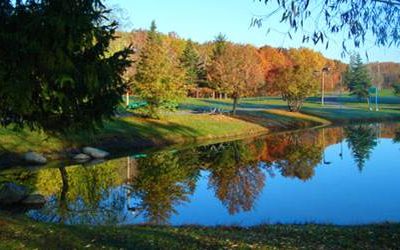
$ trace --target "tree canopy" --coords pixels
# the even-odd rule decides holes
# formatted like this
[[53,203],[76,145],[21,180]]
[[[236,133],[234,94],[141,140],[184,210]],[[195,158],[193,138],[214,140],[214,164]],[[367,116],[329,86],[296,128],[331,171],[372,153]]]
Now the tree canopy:
[[366,97],[369,103],[369,89],[371,86],[371,79],[369,75],[368,69],[366,67],[363,63],[360,54],[356,54],[351,56],[349,65],[347,70],[345,74],[345,79],[344,79],[351,94],[356,96],[361,99]]
[[[279,0],[275,1],[269,0],[259,0],[259,2],[263,2],[268,6],[273,8],[264,15],[253,18],[252,24],[257,26],[268,25],[269,19],[278,16],[280,22],[286,24],[288,27],[287,35],[291,38],[294,33],[301,32],[303,42],[311,41],[315,44],[320,43],[325,44],[328,49],[329,42],[333,37],[341,39],[342,47],[346,53],[349,40],[356,48],[363,44],[371,38],[375,45],[382,46],[400,46],[400,33],[398,28],[400,25],[400,1],[396,0],[327,0],[322,2],[306,0]],[[269,30],[275,28],[268,26]]]
[[155,118],[159,117],[161,110],[172,110],[176,107],[178,98],[186,94],[184,82],[184,72],[178,63],[178,58],[174,58],[170,56],[163,42],[163,37],[157,32],[155,22],[153,21],[144,46],[140,53],[140,59],[138,62],[136,70],[134,86],[134,92],[142,99],[147,101],[148,105],[145,109],[145,114]]
[[323,56],[319,53],[314,52],[309,49],[303,48],[298,50],[292,49],[287,52],[287,56],[290,62],[287,67],[281,67],[276,69],[276,73],[275,82],[276,88],[282,96],[283,100],[287,101],[289,110],[296,112],[300,110],[305,99],[317,93],[320,87],[320,76],[318,75],[321,71],[325,63]]
[[112,117],[116,107],[119,103],[127,85],[122,79],[122,75],[130,62],[128,58],[131,52],[131,48],[123,48],[109,56],[108,50],[110,43],[114,38],[117,23],[108,19],[110,10],[105,7],[101,0],[90,0],[74,1],[52,0],[22,1],[0,0],[0,124],[4,126],[14,124],[20,127],[27,125],[32,129],[43,129],[47,131],[63,131],[70,128],[87,128],[102,124],[103,119]]
[[264,79],[261,58],[257,50],[250,46],[240,45],[235,46],[229,43],[225,44],[223,49],[218,49],[218,42],[215,51],[220,51],[221,54],[215,56],[208,68],[208,80],[218,86],[217,88],[223,92],[227,93],[234,101],[233,108],[233,112],[235,114],[237,102],[239,98],[253,94],[263,85]]

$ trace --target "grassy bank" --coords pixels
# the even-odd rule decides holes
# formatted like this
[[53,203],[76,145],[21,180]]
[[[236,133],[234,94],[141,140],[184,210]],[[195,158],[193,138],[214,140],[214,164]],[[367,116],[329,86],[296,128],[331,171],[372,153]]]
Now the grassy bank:
[[104,128],[100,129],[94,133],[85,132],[70,134],[60,137],[48,135],[44,133],[34,132],[28,130],[18,131],[13,131],[12,129],[0,128],[0,155],[20,154],[31,150],[42,153],[48,154],[63,151],[88,145],[97,146],[112,152],[124,149],[129,149],[150,146],[160,146],[185,142],[191,142],[229,137],[248,135],[254,135],[269,132],[266,128],[262,126],[231,117],[220,115],[198,114],[176,114],[174,115],[167,115],[161,120],[145,119],[131,116],[122,118],[106,123]]
[[193,114],[189,111],[201,109],[210,109],[218,108],[226,111],[230,110],[232,105],[231,100],[199,99],[192,99],[188,98],[180,104],[180,112],[167,115],[160,120],[147,119],[131,116],[120,118],[105,124],[104,128],[100,129],[94,133],[83,132],[77,133],[72,133],[62,136],[52,136],[42,133],[25,130],[21,131],[14,131],[9,128],[0,128],[0,165],[18,159],[21,154],[31,150],[45,154],[51,159],[66,157],[59,152],[69,152],[74,149],[89,145],[99,147],[114,153],[127,150],[140,149],[157,146],[164,146],[179,143],[192,143],[225,138],[233,138],[256,135],[263,133],[311,127],[332,124],[343,124],[355,122],[400,121],[400,106],[392,104],[380,105],[380,112],[370,111],[364,103],[347,103],[342,106],[335,104],[328,104],[322,107],[317,103],[305,103],[301,113],[287,112],[286,103],[278,98],[253,98],[241,99],[237,116],[217,115],[207,113]]
[[86,226],[67,226],[36,223],[24,218],[13,218],[9,216],[0,214],[0,249],[129,249],[397,249],[400,245],[400,224],[390,224],[346,227],[314,225],[271,225],[248,228],[228,227],[198,227],[194,226],[178,227],[156,226],[123,226],[119,227],[109,226],[90,227]]

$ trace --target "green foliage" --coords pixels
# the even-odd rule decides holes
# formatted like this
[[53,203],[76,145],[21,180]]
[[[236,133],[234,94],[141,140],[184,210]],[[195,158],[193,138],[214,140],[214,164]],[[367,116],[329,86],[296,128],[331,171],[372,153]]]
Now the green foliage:
[[372,150],[377,144],[377,139],[376,132],[370,127],[366,125],[361,125],[357,126],[352,126],[345,128],[345,131],[347,139],[346,140],[353,153],[353,156],[360,171],[362,171],[365,164],[365,161],[369,159],[370,154]]
[[344,79],[351,94],[357,96],[359,99],[364,98],[369,98],[369,93],[368,91],[371,86],[371,79],[369,75],[368,70],[363,63],[360,55],[356,54],[351,56],[349,66],[345,74],[345,78]]
[[324,59],[321,54],[312,51],[308,49],[303,48],[299,50],[289,50],[287,54],[292,63],[286,67],[283,67],[277,70],[276,87],[281,94],[283,100],[287,102],[289,111],[298,112],[301,108],[305,99],[317,93],[319,87],[320,79],[316,72],[320,72],[324,64]]
[[187,159],[184,161],[180,159],[181,155],[186,155],[185,152],[180,153],[168,152],[162,152],[152,155],[151,157],[137,160],[138,174],[128,187],[130,191],[130,196],[135,200],[141,201],[136,205],[135,209],[138,213],[142,213],[149,223],[158,224],[162,224],[166,223],[172,214],[176,213],[175,206],[184,202],[188,201],[188,196],[194,192],[194,187],[199,171],[197,167],[195,158]]
[[227,39],[225,35],[221,33],[219,33],[215,38],[214,42],[214,46],[212,52],[212,60],[216,60],[217,58],[223,54],[226,48],[227,43]]
[[205,76],[205,71],[203,66],[201,62],[199,54],[195,48],[192,41],[190,40],[186,42],[186,46],[180,58],[180,61],[181,65],[185,71],[185,78],[186,82],[189,86],[194,87],[202,80],[204,80]]
[[4,126],[15,124],[20,127],[26,125],[33,129],[41,129],[57,132],[72,128],[91,128],[102,124],[103,119],[112,117],[116,106],[121,100],[121,95],[125,92],[126,84],[121,77],[129,63],[128,57],[131,51],[128,47],[109,55],[108,49],[118,23],[107,20],[110,12],[103,4],[101,0],[73,1],[56,0],[52,1],[13,1],[1,0],[0,4],[1,8],[0,15],[1,24],[0,29],[0,123]]
[[400,83],[397,83],[392,85],[395,95],[400,96]]
[[154,118],[158,118],[161,110],[173,110],[177,107],[177,102],[186,92],[184,81],[184,73],[178,64],[178,60],[169,56],[166,49],[165,49],[161,35],[157,32],[155,22],[153,21],[147,37],[146,43],[140,54],[140,59],[137,66],[137,71],[135,76],[134,93],[147,102],[148,106],[144,108],[144,113],[149,116]]

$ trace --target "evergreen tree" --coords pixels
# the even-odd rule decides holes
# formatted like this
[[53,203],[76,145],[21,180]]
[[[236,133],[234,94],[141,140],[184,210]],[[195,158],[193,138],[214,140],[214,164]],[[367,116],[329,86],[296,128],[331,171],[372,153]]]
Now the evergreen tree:
[[351,56],[349,66],[345,74],[345,81],[349,90],[351,94],[356,96],[360,99],[362,98],[366,98],[369,104],[369,89],[371,86],[371,79],[369,75],[368,71],[366,67],[363,63],[360,55],[356,54]]
[[128,59],[131,49],[122,49],[112,54],[108,53],[109,42],[114,39],[114,35],[117,23],[108,20],[110,11],[103,5],[101,0],[70,1],[58,0],[15,1],[7,0],[0,0],[0,124],[4,126],[15,124],[20,127],[28,126],[32,129],[43,129],[47,131],[57,132],[72,128],[92,128],[101,124],[104,118],[111,118],[126,89],[126,84],[122,78],[122,74],[130,63]]
[[191,86],[193,86],[197,85],[204,75],[203,69],[201,63],[199,54],[195,48],[192,41],[188,40],[186,44],[186,46],[180,58],[180,62],[185,71],[185,79],[187,84]]
[[145,114],[154,118],[158,118],[161,110],[174,110],[177,105],[177,100],[185,94],[184,79],[184,74],[178,63],[168,56],[167,51],[164,47],[161,35],[157,32],[155,22],[153,21],[147,37],[146,43],[140,54],[140,58],[137,67],[135,78],[134,90],[137,95],[148,103],[148,105],[144,110]]
[[213,52],[212,56],[212,60],[215,60],[224,53],[225,50],[227,45],[227,40],[225,35],[221,33],[215,37],[214,44]]
[[365,161],[369,159],[372,150],[377,144],[377,140],[375,131],[371,127],[363,125],[358,126],[352,126],[345,129],[346,136],[346,140],[349,146],[352,151],[353,156],[358,168],[359,168],[360,172],[364,169]]

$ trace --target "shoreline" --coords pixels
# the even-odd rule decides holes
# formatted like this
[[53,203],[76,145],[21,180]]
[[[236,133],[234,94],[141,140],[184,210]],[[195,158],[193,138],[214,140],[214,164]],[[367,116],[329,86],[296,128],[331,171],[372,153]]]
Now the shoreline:
[[[56,145],[55,148],[48,149],[44,145],[45,151],[37,151],[44,155],[50,162],[58,162],[77,163],[71,160],[71,156],[79,151],[79,149],[85,146],[97,147],[111,153],[110,159],[126,156],[128,153],[159,150],[168,147],[179,147],[183,145],[188,145],[209,144],[213,143],[237,140],[279,133],[294,132],[306,129],[315,129],[332,126],[348,125],[352,123],[398,122],[400,119],[397,115],[390,116],[366,118],[354,117],[339,117],[336,119],[327,119],[326,117],[316,116],[314,112],[304,111],[301,113],[294,113],[279,109],[266,109],[259,114],[250,116],[245,111],[243,114],[235,116],[215,115],[180,115],[180,125],[184,131],[168,131],[167,122],[140,118],[130,118],[137,122],[130,127],[124,128],[108,133],[97,135],[73,135],[80,139],[65,146]],[[4,169],[16,166],[30,166],[22,158],[23,152],[19,151],[14,152],[5,150],[0,153],[0,169]],[[213,131],[202,132],[201,128],[197,131],[189,126],[185,126],[185,119],[193,119],[193,117],[199,117],[205,120],[205,124],[210,121],[216,123],[212,125],[225,132],[221,134]],[[146,123],[150,124],[151,133],[136,135],[136,127]],[[220,124],[219,120],[227,122],[228,125],[235,125],[239,124],[242,126],[233,131],[224,131],[224,124]],[[157,130],[158,126],[167,131],[163,137]],[[116,123],[123,123],[124,119],[118,119]],[[35,147],[40,148],[41,141]],[[65,142],[72,139],[66,138]],[[286,119],[290,121],[281,122]]]

